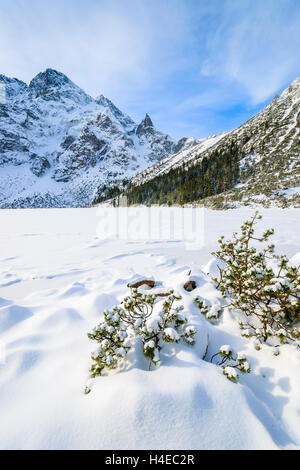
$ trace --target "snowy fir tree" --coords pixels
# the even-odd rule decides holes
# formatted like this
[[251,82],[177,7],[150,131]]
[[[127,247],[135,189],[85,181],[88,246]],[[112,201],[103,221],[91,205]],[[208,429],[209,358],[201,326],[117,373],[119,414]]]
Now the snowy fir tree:
[[[274,233],[273,229],[265,231],[259,238],[255,234],[255,225],[262,217],[256,212],[252,219],[242,225],[240,234],[234,233],[232,240],[225,241],[224,236],[219,240],[220,250],[214,254],[219,261],[219,279],[213,278],[225,298],[230,299],[228,306],[236,309],[244,314],[244,318],[239,323],[245,337],[256,337],[259,342],[269,342],[274,345],[274,339],[281,343],[300,342],[300,330],[297,326],[300,319],[300,268],[290,264],[286,256],[279,256],[275,254],[275,246],[268,243],[270,238]],[[253,242],[263,245],[260,251],[252,246]]]

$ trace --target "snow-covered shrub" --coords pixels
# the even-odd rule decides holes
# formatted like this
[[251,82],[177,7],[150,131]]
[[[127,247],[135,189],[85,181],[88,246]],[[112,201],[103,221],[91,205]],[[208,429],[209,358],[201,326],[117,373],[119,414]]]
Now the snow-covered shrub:
[[251,373],[251,368],[249,363],[244,355],[240,353],[236,354],[233,350],[230,345],[223,345],[215,355],[211,359],[211,363],[218,356],[220,360],[217,363],[218,366],[222,367],[223,373],[227,378],[233,382],[237,383],[239,378],[238,371],[244,374]]
[[175,306],[176,302],[180,301],[181,297],[176,295],[172,292],[161,305],[156,296],[139,294],[137,289],[133,289],[130,296],[126,297],[121,304],[110,311],[104,312],[104,321],[94,328],[87,336],[98,343],[98,347],[92,354],[93,365],[90,370],[92,377],[101,376],[103,369],[113,369],[117,367],[121,359],[125,357],[131,347],[132,339],[138,337],[142,339],[144,356],[150,361],[149,370],[152,364],[158,365],[160,361],[160,351],[165,343],[178,343],[182,341],[191,346],[195,344],[196,328],[187,325],[188,321],[186,316],[182,314],[183,306]]
[[219,304],[215,304],[209,307],[206,302],[206,301],[201,298],[201,297],[197,296],[194,300],[195,303],[198,307],[201,313],[205,316],[207,320],[213,321],[217,321],[220,317],[222,312],[222,308]]
[[[294,341],[299,342],[300,336],[300,330],[297,326],[300,319],[300,268],[290,265],[286,256],[278,256],[274,254],[275,248],[273,244],[267,244],[269,237],[275,233],[273,229],[265,231],[261,237],[254,236],[255,223],[262,218],[257,212],[253,218],[242,225],[240,234],[234,233],[232,240],[225,241],[223,236],[219,241],[220,250],[213,254],[222,262],[222,267],[219,266],[219,279],[213,278],[225,298],[230,297],[230,306],[236,308],[245,314],[245,320],[239,323],[245,337],[255,337],[261,342],[266,342],[270,337],[279,339],[281,343]],[[251,245],[253,241],[265,244],[260,251]]]

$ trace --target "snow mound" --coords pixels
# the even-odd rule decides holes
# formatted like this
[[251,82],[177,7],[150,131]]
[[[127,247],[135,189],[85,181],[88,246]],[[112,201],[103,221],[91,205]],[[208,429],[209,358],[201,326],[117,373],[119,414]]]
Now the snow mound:
[[[141,241],[136,243],[125,240],[101,240],[96,235],[97,209],[2,211],[0,233],[4,256],[0,254],[0,271],[14,274],[21,282],[0,287],[0,448],[5,449],[291,449],[300,448],[299,420],[300,352],[285,345],[279,357],[275,357],[271,348],[256,351],[252,343],[241,336],[234,314],[226,311],[217,325],[208,323],[194,302],[195,297],[202,297],[211,307],[222,304],[222,298],[207,275],[199,266],[208,264],[220,234],[218,227],[227,227],[228,232],[250,213],[243,210],[233,214],[209,212],[207,222],[208,244],[196,252],[186,250],[184,241],[151,243]],[[89,377],[90,355],[96,345],[87,338],[87,332],[103,319],[103,311],[119,303],[129,293],[127,283],[142,276],[147,280],[152,276],[164,286],[171,286],[184,297],[181,302],[191,324],[197,328],[197,341],[195,347],[169,344],[161,351],[162,365],[148,372],[148,362],[141,358],[138,342],[118,369],[92,381],[90,395],[83,394]],[[278,249],[288,248],[291,257],[300,250],[294,211],[266,211],[265,229],[272,222],[279,240]],[[240,377],[240,383],[235,384],[227,380],[218,366],[209,361],[222,345],[230,345],[235,351],[245,355],[251,365],[251,374]],[[185,292],[184,285],[189,268],[198,286],[193,292]],[[225,219],[230,216],[232,225]]]

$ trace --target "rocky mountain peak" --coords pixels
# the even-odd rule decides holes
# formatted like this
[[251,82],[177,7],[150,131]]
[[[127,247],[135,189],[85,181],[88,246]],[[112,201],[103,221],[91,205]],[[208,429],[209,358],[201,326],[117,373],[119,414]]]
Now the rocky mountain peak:
[[40,73],[31,81],[29,86],[31,90],[35,92],[37,97],[38,97],[62,86],[68,84],[73,84],[64,74],[52,69],[48,69],[44,72]]
[[111,103],[112,102],[108,99],[102,94],[100,95],[96,98],[96,102],[101,105],[107,107],[105,106],[109,106]]
[[28,86],[16,79],[1,77],[10,94],[15,98],[0,106],[0,207],[60,207],[90,204],[101,192],[104,186],[108,187],[132,176],[171,154],[176,143],[172,138],[154,128],[150,118],[147,114],[140,127],[141,135],[136,134],[138,126],[130,117],[115,106],[109,99],[102,95],[94,100],[64,74],[52,69],[48,69],[36,76]]
[[120,109],[115,106],[111,101],[102,94],[96,98],[96,102],[100,105],[107,109],[109,109],[113,115],[123,126],[132,128],[135,124],[133,120],[127,115],[120,111]]
[[290,86],[291,88],[300,90],[300,74],[291,84]]
[[144,135],[150,133],[151,135],[154,131],[154,126],[152,121],[149,115],[147,114],[146,114],[144,119],[139,125],[136,132],[138,136]]
[[287,99],[298,100],[300,97],[300,76],[296,78],[287,89],[283,91],[279,98],[280,100]]
[[34,98],[41,98],[47,101],[58,101],[64,98],[71,100],[83,105],[91,103],[94,100],[76,85],[64,74],[58,71],[49,68],[45,71],[38,74],[30,83],[29,88],[31,93]]

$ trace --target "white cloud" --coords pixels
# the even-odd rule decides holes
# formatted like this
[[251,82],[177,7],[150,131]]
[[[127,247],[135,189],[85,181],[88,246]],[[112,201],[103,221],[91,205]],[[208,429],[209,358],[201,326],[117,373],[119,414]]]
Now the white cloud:
[[[243,107],[249,111],[270,98],[300,73],[300,10],[299,0],[84,0],[54,0],[50,1],[30,0],[0,0],[0,74],[17,77],[28,82],[39,72],[49,67],[62,71],[76,83],[93,96],[103,93],[137,120],[141,119],[146,111],[157,117],[156,126],[173,134],[200,135],[195,133],[201,124],[201,135],[205,134],[205,127],[210,134],[215,125],[223,130],[236,124],[233,107]],[[230,109],[234,118],[230,121]]]
[[48,67],[56,68],[63,71],[79,84],[93,94],[105,92],[114,94],[121,89],[128,92],[154,86],[158,79],[163,80],[183,65],[180,59],[175,59],[176,52],[186,33],[185,9],[181,2],[173,1],[173,9],[170,3],[162,1],[142,2],[137,0],[109,2],[89,0],[83,3],[75,0],[61,2],[57,0],[45,3],[32,0],[16,1],[9,6],[0,0],[0,60],[2,73],[16,76],[28,82],[35,74]]

